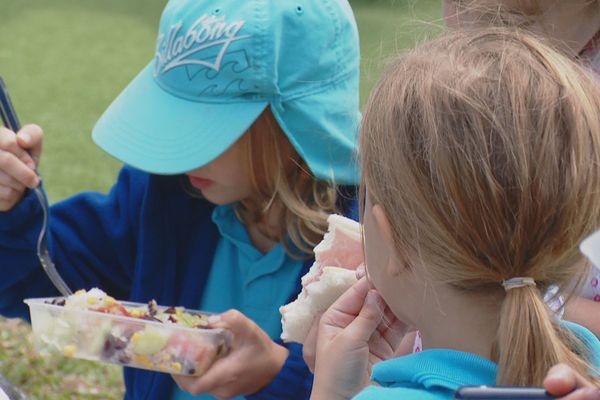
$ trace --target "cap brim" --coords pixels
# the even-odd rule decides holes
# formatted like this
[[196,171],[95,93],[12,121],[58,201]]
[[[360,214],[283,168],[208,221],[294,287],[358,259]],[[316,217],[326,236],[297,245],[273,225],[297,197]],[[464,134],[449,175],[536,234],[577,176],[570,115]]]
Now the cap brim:
[[129,165],[147,172],[159,174],[176,174],[186,172],[200,167],[215,159],[234,143],[252,124],[269,104],[265,101],[253,102],[249,101],[224,103],[205,103],[190,101],[171,94],[160,88],[153,78],[152,63],[136,77],[108,108],[94,127],[92,135],[94,142],[111,155]]

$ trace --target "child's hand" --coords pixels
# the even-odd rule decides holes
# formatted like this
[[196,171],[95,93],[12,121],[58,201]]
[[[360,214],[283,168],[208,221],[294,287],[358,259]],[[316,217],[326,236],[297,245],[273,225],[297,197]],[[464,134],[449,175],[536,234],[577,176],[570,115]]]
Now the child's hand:
[[339,298],[323,315],[320,319],[316,349],[315,382],[311,399],[350,399],[368,384],[370,368],[376,363],[393,355],[406,330],[406,326],[394,318],[391,312],[387,311],[383,301],[376,291],[370,289],[367,281],[364,277]]
[[35,171],[41,153],[43,133],[41,128],[36,125],[26,125],[17,134],[3,127],[0,127],[0,212],[9,211],[21,200],[27,188],[35,188],[39,183],[39,178]]
[[[398,356],[412,353],[412,347],[415,339],[416,331],[410,331],[404,323],[396,318],[388,307],[385,311],[386,320],[380,324],[377,335],[371,339],[371,343],[375,344],[372,351],[381,350],[376,354],[371,354],[369,362],[370,366],[377,362]],[[318,314],[314,319],[311,327],[303,345],[303,357],[310,371],[314,373],[319,327],[321,316],[324,314]],[[405,348],[402,344],[406,344]]]
[[318,333],[318,329],[322,315],[323,314],[317,314],[313,320],[312,325],[306,338],[303,344],[303,358],[307,365],[310,371],[314,374],[315,370],[315,364],[317,345]]
[[[571,368],[564,364],[559,364],[550,369],[544,381],[544,388],[551,394],[557,396],[563,396],[569,393],[566,397],[560,397],[564,400],[600,400],[600,390],[582,377]],[[578,389],[571,393],[573,389]]]
[[172,376],[182,390],[195,394],[209,393],[220,398],[226,398],[254,393],[266,386],[274,379],[281,369],[288,355],[288,350],[284,347],[277,344],[257,325],[251,320],[238,311],[230,310],[220,315],[218,321],[211,321],[211,327],[220,327],[229,329],[234,335],[232,347],[229,354],[216,362],[202,377]]

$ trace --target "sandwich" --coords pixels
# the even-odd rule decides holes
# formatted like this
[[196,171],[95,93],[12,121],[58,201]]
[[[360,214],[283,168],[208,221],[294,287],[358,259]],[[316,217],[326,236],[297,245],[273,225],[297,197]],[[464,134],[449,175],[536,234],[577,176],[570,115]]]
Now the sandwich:
[[314,249],[315,261],[307,274],[302,277],[302,289],[296,300],[279,308],[282,316],[282,340],[286,342],[293,342],[304,343],[313,322],[314,317],[328,309],[339,297],[357,281],[356,270],[359,266],[364,265],[364,256],[360,223],[339,215],[330,215],[328,219],[328,230],[323,239]]

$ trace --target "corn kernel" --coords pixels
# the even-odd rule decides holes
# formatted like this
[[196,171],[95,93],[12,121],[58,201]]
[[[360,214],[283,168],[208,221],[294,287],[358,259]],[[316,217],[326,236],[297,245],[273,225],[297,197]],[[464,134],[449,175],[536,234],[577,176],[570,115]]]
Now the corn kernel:
[[182,367],[181,363],[177,362],[172,362],[171,365],[172,372],[173,371],[177,373],[181,372],[182,368]]
[[72,345],[68,345],[64,346],[63,350],[63,354],[68,357],[74,357],[75,354],[77,349],[75,345],[71,344]]
[[135,355],[134,358],[134,362],[140,366],[143,367],[148,368],[152,368],[153,366],[152,362],[151,361],[147,356],[139,355]]
[[107,296],[105,301],[108,306],[116,304],[116,300],[112,297],[111,296]]
[[130,311],[130,315],[133,317],[137,318],[141,317],[144,313],[144,311],[140,309],[135,308],[131,310]]
[[88,304],[93,305],[97,304],[98,300],[99,299],[92,297],[88,297],[90,298],[86,298],[88,299],[86,300]]
[[79,289],[81,290],[77,290],[75,293],[75,295],[81,295],[86,293],[86,290],[84,289]]
[[130,339],[131,343],[136,344],[139,342],[141,336],[139,332],[135,332]]

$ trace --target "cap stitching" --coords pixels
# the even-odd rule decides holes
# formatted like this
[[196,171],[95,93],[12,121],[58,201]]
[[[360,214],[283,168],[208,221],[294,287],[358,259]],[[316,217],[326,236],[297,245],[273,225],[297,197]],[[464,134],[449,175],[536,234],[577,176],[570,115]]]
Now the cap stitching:
[[241,103],[248,102],[263,102],[269,100],[270,96],[265,96],[262,98],[253,98],[231,97],[227,97],[219,98],[215,96],[210,97],[214,101],[208,101],[208,96],[203,98],[188,96],[176,92],[161,82],[157,79],[153,77],[153,81],[163,90],[171,95],[180,99],[194,103],[207,103],[216,104],[237,102]]
[[268,20],[268,15],[266,15],[267,5],[265,0],[257,0],[256,15],[256,20],[260,22],[258,27],[258,31],[260,32],[257,36],[257,41],[260,40],[257,44],[257,50],[258,54],[256,59],[259,66],[259,73],[260,77],[258,80],[260,83],[261,87],[257,89],[262,92],[265,88],[261,86],[264,85],[265,76],[266,72],[266,66],[265,57],[267,56],[266,39],[266,23],[264,22]]
[[345,73],[323,81],[320,81],[322,84],[315,88],[308,89],[304,91],[298,91],[291,94],[282,98],[284,102],[290,101],[316,94],[320,93],[329,89],[330,86],[337,83],[345,81],[352,77],[356,73],[353,71],[349,71]]
[[334,31],[334,42],[332,47],[335,48],[336,58],[341,61],[342,55],[339,46],[334,45],[338,43],[341,31],[341,23],[330,1],[326,0],[323,0],[323,4],[328,11],[333,21]]
[[[158,80],[153,77],[153,81],[163,90],[173,96],[183,100],[189,101],[193,103],[206,103],[217,104],[237,102],[242,103],[250,102],[251,103],[269,101],[280,95],[263,95],[255,98],[229,97],[221,98],[211,97],[209,98],[214,100],[208,100],[209,97],[201,98],[195,97],[189,97],[175,92]],[[318,87],[312,87],[309,89],[302,91],[297,91],[287,96],[281,96],[281,100],[285,102],[294,100],[312,95],[317,94],[329,89],[329,86],[346,80],[356,73],[353,71],[348,71],[348,72],[326,80],[320,81]]]

